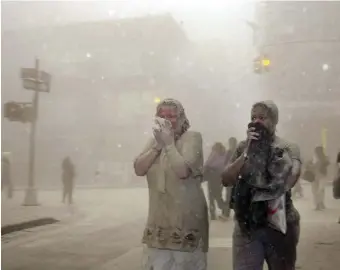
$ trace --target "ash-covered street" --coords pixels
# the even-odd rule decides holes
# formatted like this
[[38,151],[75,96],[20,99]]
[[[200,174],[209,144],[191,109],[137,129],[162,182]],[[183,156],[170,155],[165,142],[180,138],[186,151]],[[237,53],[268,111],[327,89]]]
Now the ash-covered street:
[[[59,223],[38,227],[2,236],[2,269],[9,270],[25,269],[29,270],[100,269],[136,270],[141,268],[143,257],[143,248],[141,244],[141,236],[147,213],[147,189],[141,188],[134,189],[79,189],[76,193],[76,201],[74,205],[70,206],[60,204],[60,191],[41,191],[39,196],[41,204],[36,210],[27,208],[31,211],[30,215],[34,216],[33,211],[39,211],[40,215],[53,216],[60,219]],[[327,210],[323,212],[315,212],[312,208],[310,186],[304,184],[305,198],[296,200],[296,205],[300,210],[302,217],[301,240],[299,246],[298,269],[315,270],[334,270],[340,262],[339,252],[340,248],[340,225],[336,222],[340,212],[340,206],[335,200],[330,199],[331,188],[327,188]],[[233,221],[211,221],[210,250],[208,254],[208,269],[214,270],[231,269],[231,237]],[[3,198],[3,222],[9,221],[12,217],[6,210],[11,210],[13,215],[18,215],[21,207],[19,207],[22,193],[18,192],[15,200],[10,202]],[[21,212],[21,219],[30,218],[26,213],[26,218]]]

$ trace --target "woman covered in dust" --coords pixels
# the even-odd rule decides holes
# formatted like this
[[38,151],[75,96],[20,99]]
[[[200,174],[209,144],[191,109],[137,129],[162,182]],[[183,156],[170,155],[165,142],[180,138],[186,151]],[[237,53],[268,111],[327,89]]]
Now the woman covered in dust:
[[[271,101],[262,101],[254,104],[251,110],[251,122],[248,126],[247,139],[239,143],[233,156],[222,174],[222,181],[225,186],[231,186],[235,188],[233,195],[233,203],[235,214],[235,225],[233,235],[233,270],[262,270],[265,261],[269,269],[276,270],[295,270],[296,250],[299,238],[300,217],[292,202],[291,191],[300,175],[301,167],[301,161],[299,147],[277,136],[275,131],[278,120],[278,107]],[[270,217],[280,208],[270,208],[269,201],[273,199],[281,198],[285,197],[285,205],[280,207],[285,209],[285,217],[282,221],[280,230]],[[258,180],[267,180],[259,189]],[[257,174],[265,167],[264,174]],[[263,129],[255,129],[256,125]],[[264,163],[258,163],[262,158]]]
[[202,137],[200,133],[188,130],[190,126],[182,105],[174,99],[166,99],[157,105],[155,124],[152,137],[134,163],[135,173],[139,176],[146,176],[149,190],[149,208],[147,222],[142,241],[146,246],[146,254],[143,267],[147,270],[207,270],[207,258],[209,231],[207,204],[201,185],[202,179],[203,156],[202,149]]

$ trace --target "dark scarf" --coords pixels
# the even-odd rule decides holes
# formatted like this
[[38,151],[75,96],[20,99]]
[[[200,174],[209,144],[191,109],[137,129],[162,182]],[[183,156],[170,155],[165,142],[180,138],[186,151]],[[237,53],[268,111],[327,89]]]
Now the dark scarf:
[[283,150],[274,148],[272,146],[274,138],[264,126],[258,123],[250,123],[248,127],[255,127],[256,132],[259,133],[259,140],[253,141],[251,143],[248,150],[248,158],[240,174],[240,178],[235,187],[234,209],[236,218],[238,221],[242,230],[247,233],[251,231],[267,225],[268,200],[277,198],[284,193],[284,178],[288,174],[282,174],[283,166],[277,162],[283,155]]

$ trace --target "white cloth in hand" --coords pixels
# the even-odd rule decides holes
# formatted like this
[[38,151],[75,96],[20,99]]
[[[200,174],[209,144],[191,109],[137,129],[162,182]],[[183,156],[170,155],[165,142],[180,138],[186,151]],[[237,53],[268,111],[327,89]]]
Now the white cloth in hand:
[[155,126],[153,129],[153,133],[155,138],[157,142],[158,143],[164,146],[164,145],[168,145],[174,142],[174,134],[171,123],[168,120],[160,118],[157,117],[155,120]]

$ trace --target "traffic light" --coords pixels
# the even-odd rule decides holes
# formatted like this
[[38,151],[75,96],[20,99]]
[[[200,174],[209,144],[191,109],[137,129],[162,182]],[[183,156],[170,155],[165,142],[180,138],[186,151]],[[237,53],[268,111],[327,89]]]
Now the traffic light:
[[253,69],[255,73],[260,74],[264,73],[269,71],[270,64],[271,66],[271,62],[270,60],[267,56],[263,55],[263,56],[256,57],[253,62]]
[[9,119],[9,121],[16,121],[24,123],[28,122],[32,122],[34,118],[34,111],[32,106],[31,103],[25,103],[15,102],[11,101],[4,104],[4,117]]
[[159,97],[155,97],[154,99],[154,103],[158,104],[159,102],[160,104],[161,100]]

